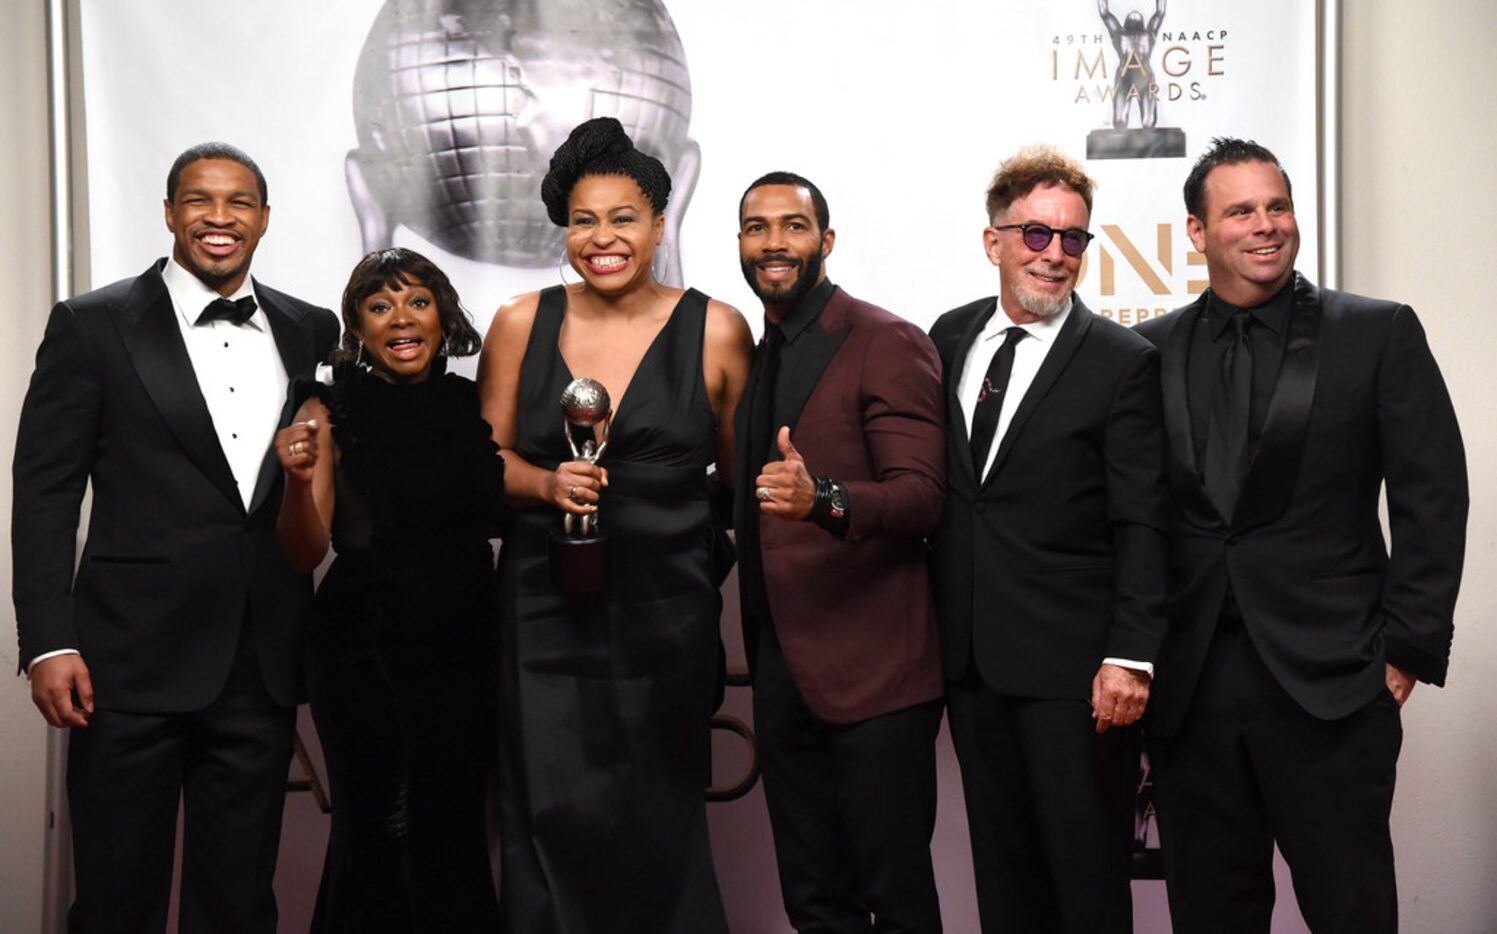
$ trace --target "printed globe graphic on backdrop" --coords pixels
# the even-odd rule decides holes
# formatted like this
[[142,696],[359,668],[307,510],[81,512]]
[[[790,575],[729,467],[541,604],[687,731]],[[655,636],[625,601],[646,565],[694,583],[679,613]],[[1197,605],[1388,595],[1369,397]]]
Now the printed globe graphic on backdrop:
[[359,217],[366,251],[389,246],[393,229],[401,224],[451,253],[482,262],[533,269],[558,264],[566,233],[548,220],[538,192],[551,155],[574,125],[595,116],[616,116],[639,148],[659,158],[672,173],[689,172],[688,185],[676,178],[683,209],[695,179],[696,147],[687,137],[692,100],[684,52],[670,16],[660,0],[387,0],[371,27],[357,65],[352,99],[359,146],[346,160],[350,194]]

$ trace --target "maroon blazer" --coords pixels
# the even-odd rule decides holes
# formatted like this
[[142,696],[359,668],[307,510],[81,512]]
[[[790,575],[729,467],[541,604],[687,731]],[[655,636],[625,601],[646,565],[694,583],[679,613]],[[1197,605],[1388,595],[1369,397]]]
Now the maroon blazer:
[[[737,528],[758,522],[763,573],[773,624],[793,678],[808,707],[824,721],[852,723],[942,697],[943,688],[932,596],[928,579],[926,538],[940,521],[944,492],[944,417],[940,363],[931,341],[917,326],[835,288],[821,315],[796,340],[811,341],[810,363],[782,375],[779,405],[809,472],[843,482],[850,496],[850,526],[840,539],[814,523],[758,517],[751,483],[761,466],[747,463],[749,388],[737,413],[738,462],[735,513]],[[746,616],[743,627],[750,664],[756,656],[757,626]]]

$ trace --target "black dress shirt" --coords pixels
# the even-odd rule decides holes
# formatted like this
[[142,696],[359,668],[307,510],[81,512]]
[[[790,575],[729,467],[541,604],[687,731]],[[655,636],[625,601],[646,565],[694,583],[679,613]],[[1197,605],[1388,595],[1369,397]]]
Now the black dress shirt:
[[[774,398],[774,429],[768,433],[767,443],[757,443],[761,434],[752,423],[749,427],[751,442],[749,463],[757,470],[770,461],[781,459],[777,443],[778,428],[786,423],[785,388],[798,368],[803,367],[807,342],[798,340],[821,316],[835,288],[829,278],[824,280],[803,297],[791,312],[776,325],[766,320],[765,328],[778,327],[785,338],[781,348]],[[766,626],[771,623],[759,546],[760,538],[756,522],[753,529],[738,529],[739,573],[745,584],[742,612]],[[759,379],[764,367],[763,355],[765,344],[761,343],[756,352],[749,385],[745,391],[745,399],[753,400]],[[737,483],[747,485],[752,484],[755,476],[738,477]]]
[[[1230,320],[1239,309],[1210,293],[1204,313],[1194,328],[1187,365],[1187,402],[1197,465],[1203,464],[1212,398],[1219,380],[1223,356],[1233,338]],[[1283,357],[1293,294],[1293,278],[1266,303],[1246,310],[1253,319],[1247,332],[1253,360],[1249,415],[1248,448],[1250,459],[1262,430]]]

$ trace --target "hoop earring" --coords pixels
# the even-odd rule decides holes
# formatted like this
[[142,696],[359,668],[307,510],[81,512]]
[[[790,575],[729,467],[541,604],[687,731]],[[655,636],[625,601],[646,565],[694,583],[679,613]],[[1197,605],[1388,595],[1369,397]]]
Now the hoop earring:
[[[571,267],[567,260],[567,255],[565,247],[564,247],[558,262],[558,276],[563,286],[569,286],[576,283],[568,282],[565,276],[565,269]],[[578,279],[579,283],[583,280]]]
[[656,247],[652,260],[651,272],[655,282],[664,283],[671,270],[671,258],[666,241],[662,240],[661,244]]

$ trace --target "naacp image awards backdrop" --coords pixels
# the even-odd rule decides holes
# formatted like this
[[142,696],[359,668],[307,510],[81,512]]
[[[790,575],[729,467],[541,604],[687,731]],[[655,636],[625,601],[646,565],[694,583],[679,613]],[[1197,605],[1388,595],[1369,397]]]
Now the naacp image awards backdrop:
[[[737,268],[736,208],[745,184],[772,168],[809,176],[826,192],[838,241],[828,274],[851,291],[927,327],[942,311],[997,290],[997,274],[981,251],[985,187],[999,161],[1025,143],[1049,142],[1084,160],[1099,184],[1079,293],[1097,311],[1128,325],[1183,304],[1205,287],[1205,261],[1189,246],[1180,191],[1189,164],[1218,134],[1255,138],[1278,153],[1292,177],[1303,243],[1299,268],[1320,277],[1318,4],[1295,0],[1241,4],[1192,0],[465,0],[260,0],[253,4],[208,4],[192,0],[81,0],[79,25],[87,189],[89,277],[95,286],[136,274],[169,247],[159,211],[165,169],[185,146],[220,138],[249,151],[268,175],[272,220],[254,269],[289,292],[334,307],[350,268],[366,250],[394,244],[420,250],[448,271],[481,331],[506,297],[561,280],[563,231],[549,224],[537,193],[551,153],[574,124],[598,115],[618,116],[640,147],[663,160],[675,182],[657,274],[736,305],[760,331],[760,310]],[[784,930],[763,799],[757,792],[709,807],[719,877],[734,931]],[[976,916],[959,776],[943,735],[936,869],[949,930],[975,930]],[[305,929],[320,865],[327,820],[307,795],[291,795],[278,879],[285,930]],[[716,739],[714,771],[730,782],[747,768],[744,742],[725,732]],[[1136,883],[1136,910],[1147,931],[1165,923],[1162,884]],[[733,594],[723,625],[731,667],[743,666]],[[730,688],[724,713],[749,721],[748,688]],[[1281,931],[1302,930],[1290,904]],[[311,722],[301,724],[316,761]]]

